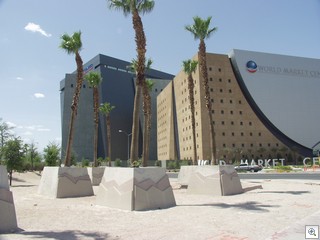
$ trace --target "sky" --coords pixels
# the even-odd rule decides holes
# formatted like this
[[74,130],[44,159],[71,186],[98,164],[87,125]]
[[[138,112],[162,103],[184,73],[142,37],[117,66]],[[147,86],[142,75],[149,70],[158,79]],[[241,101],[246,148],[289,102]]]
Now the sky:
[[[34,142],[41,152],[50,142],[61,143],[61,124],[59,84],[66,74],[74,71],[76,67],[74,56],[68,54],[59,48],[62,34],[81,30],[82,34],[83,49],[80,54],[85,63],[100,53],[131,62],[136,55],[131,16],[125,17],[121,12],[108,9],[108,0],[0,0],[0,104],[0,118],[14,128],[14,133],[27,143]],[[190,33],[184,30],[185,25],[192,24],[194,15],[204,18],[212,16],[211,26],[219,29],[206,41],[207,52],[214,53],[229,54],[232,49],[239,49],[314,58],[320,58],[320,0],[256,0],[200,0],[196,1],[186,0],[156,0],[154,10],[142,17],[147,41],[147,57],[153,58],[153,68],[176,75],[181,69],[182,61],[193,57],[197,51],[198,45]]]

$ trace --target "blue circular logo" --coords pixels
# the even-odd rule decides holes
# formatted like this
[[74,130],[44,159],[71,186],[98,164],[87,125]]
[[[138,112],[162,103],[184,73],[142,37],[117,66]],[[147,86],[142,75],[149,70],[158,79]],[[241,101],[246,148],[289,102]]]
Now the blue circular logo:
[[257,65],[254,61],[250,60],[251,61],[248,61],[246,65],[247,69],[250,73],[255,73],[257,70]]

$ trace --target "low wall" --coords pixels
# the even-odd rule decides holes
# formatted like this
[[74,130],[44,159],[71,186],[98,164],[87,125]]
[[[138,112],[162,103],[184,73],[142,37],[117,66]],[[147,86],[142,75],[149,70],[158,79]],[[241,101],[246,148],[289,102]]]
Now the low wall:
[[0,233],[11,232],[13,232],[17,230],[17,221],[14,203],[12,192],[10,191],[8,181],[8,174],[5,166],[0,166]]
[[202,194],[222,196],[232,195],[236,194],[243,193],[243,189],[240,180],[239,176],[235,170],[233,165],[227,165],[221,166],[213,165],[215,166],[209,165],[211,166],[182,166],[179,173],[178,178],[178,183],[188,186],[187,193],[190,194]]
[[52,198],[80,197],[86,196],[90,196],[94,195],[92,186],[90,177],[89,177],[87,168],[82,168],[74,167],[76,168],[64,167],[45,167],[42,173],[40,184],[38,190],[38,194],[46,196]]
[[101,182],[104,172],[106,167],[89,167],[87,168],[88,170],[88,174],[91,180],[93,186],[98,186]]
[[99,190],[97,194],[97,205],[101,205],[126,210],[144,210],[168,208],[176,205],[171,185],[170,184],[169,179],[164,169],[159,167],[147,167],[145,168],[106,168],[101,182],[99,186]]

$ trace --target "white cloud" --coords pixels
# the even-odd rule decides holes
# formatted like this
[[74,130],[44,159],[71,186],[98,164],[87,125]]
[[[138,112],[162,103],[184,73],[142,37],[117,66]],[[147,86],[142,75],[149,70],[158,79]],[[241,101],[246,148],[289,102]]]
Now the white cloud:
[[28,23],[25,27],[24,29],[28,31],[35,32],[37,32],[41,34],[46,37],[50,37],[53,36],[49,33],[48,33],[41,28],[40,25],[38,25],[34,23]]
[[23,80],[23,78],[18,76],[17,78],[16,76],[16,80]]
[[33,133],[29,131],[27,131],[22,134],[25,135],[29,136],[33,135]]
[[45,128],[38,128],[37,131],[42,132],[47,132],[51,131],[51,129]]
[[40,93],[36,93],[35,92],[34,97],[39,98],[43,98],[46,96],[44,94]]
[[6,122],[6,123],[9,127],[13,127],[14,128],[18,126],[14,123],[10,122]]

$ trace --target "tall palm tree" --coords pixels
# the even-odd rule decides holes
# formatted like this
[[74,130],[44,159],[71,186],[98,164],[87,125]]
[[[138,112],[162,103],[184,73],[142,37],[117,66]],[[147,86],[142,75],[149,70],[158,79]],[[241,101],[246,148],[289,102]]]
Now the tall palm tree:
[[[143,84],[142,92],[143,94],[143,108],[144,118],[143,143],[142,164],[142,166],[146,167],[148,165],[149,155],[150,132],[151,128],[151,105],[150,86],[152,90],[153,83],[151,82],[153,81],[145,80]],[[133,59],[130,66],[128,66],[132,71],[137,72],[138,64],[137,60]],[[150,69],[150,68],[152,64],[153,63],[151,59],[147,59],[145,65],[145,70]]]
[[196,139],[195,122],[195,115],[194,96],[194,81],[192,75],[196,70],[198,65],[198,61],[192,60],[188,59],[190,60],[187,60],[183,61],[183,70],[188,76],[188,82],[189,98],[191,113],[191,123],[192,127],[193,143],[193,165],[196,165],[197,157]]
[[81,35],[81,31],[77,31],[79,32],[74,32],[72,36],[70,36],[67,34],[62,35],[61,38],[62,41],[59,47],[63,49],[69,54],[75,54],[75,59],[77,67],[77,77],[76,88],[74,93],[72,102],[71,107],[71,116],[69,126],[69,130],[66,151],[65,159],[64,163],[66,167],[71,165],[71,150],[73,141],[74,123],[77,112],[80,94],[81,89],[83,80],[83,62],[81,57],[79,53],[81,51],[82,47]]
[[99,73],[95,72],[91,72],[88,74],[84,76],[86,77],[84,77],[87,81],[89,85],[89,86],[93,88],[93,100],[94,120],[94,147],[93,162],[93,166],[96,167],[97,167],[97,162],[98,142],[98,136],[99,116],[99,94],[98,87],[100,84],[102,80],[102,79]]
[[138,160],[138,153],[139,131],[139,117],[141,97],[141,90],[143,86],[145,79],[145,65],[146,43],[146,39],[145,35],[142,21],[140,15],[146,13],[151,12],[154,6],[154,0],[108,0],[110,9],[114,9],[119,10],[123,12],[125,16],[132,14],[132,18],[133,28],[135,32],[135,37],[137,56],[137,63],[136,90],[135,94],[133,114],[132,133],[131,149],[130,153],[131,159],[131,163]]
[[102,103],[99,109],[104,115],[105,113],[106,119],[106,131],[108,147],[107,145],[108,152],[109,164],[110,168],[111,166],[111,131],[111,126],[110,113],[115,107],[116,106],[112,106],[110,103],[106,102],[103,105]]
[[210,141],[211,155],[211,164],[216,164],[216,153],[215,134],[212,116],[211,111],[211,105],[209,88],[208,81],[208,77],[206,57],[206,48],[205,39],[207,39],[218,29],[215,27],[210,29],[209,27],[211,20],[211,16],[206,19],[202,19],[197,16],[193,18],[195,24],[191,25],[185,26],[185,29],[193,34],[195,40],[200,40],[199,47],[199,60],[200,72],[202,76],[202,83],[205,93],[205,99],[209,120]]

